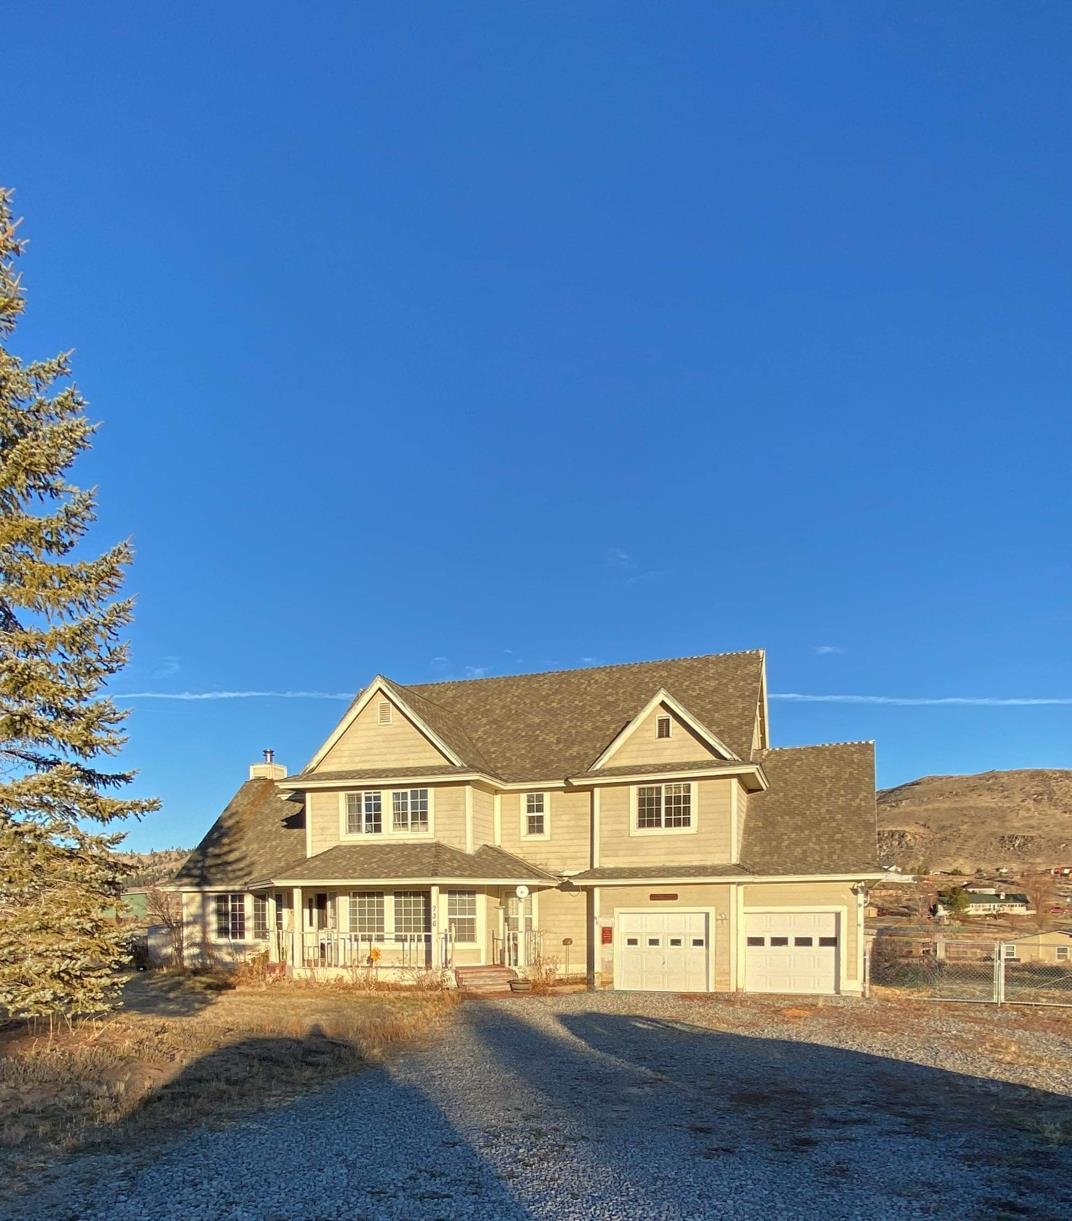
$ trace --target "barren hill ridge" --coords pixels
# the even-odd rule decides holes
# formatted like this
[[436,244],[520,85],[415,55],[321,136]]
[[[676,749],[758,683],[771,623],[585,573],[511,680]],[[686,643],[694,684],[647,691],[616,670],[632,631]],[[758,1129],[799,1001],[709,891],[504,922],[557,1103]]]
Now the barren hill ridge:
[[1021,870],[1072,864],[1072,769],[1032,769],[987,772],[973,775],[928,776],[878,793],[879,859],[907,869],[923,864],[937,870],[1007,867]]

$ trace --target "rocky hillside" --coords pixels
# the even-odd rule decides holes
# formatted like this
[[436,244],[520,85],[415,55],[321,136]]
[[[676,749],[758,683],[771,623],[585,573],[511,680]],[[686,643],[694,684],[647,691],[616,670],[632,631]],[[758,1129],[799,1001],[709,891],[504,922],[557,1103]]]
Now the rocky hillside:
[[911,870],[923,864],[933,870],[970,872],[1006,866],[1019,872],[1072,863],[1072,770],[1037,769],[993,772],[961,776],[930,776],[878,793],[880,860]]
[[123,883],[127,889],[152,886],[170,880],[176,873],[189,854],[189,850],[176,848],[144,852],[124,851],[116,854],[135,870]]

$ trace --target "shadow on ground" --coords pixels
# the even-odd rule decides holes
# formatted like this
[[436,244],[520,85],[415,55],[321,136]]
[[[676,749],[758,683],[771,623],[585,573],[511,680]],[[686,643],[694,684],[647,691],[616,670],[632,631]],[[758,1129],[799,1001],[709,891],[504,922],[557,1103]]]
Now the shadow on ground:
[[[614,1183],[620,1199],[633,1201],[631,1216],[762,1216],[766,1207],[775,1215],[882,1216],[1022,1216],[1066,1219],[1072,1212],[1072,1099],[1062,1095],[838,1048],[788,1040],[748,1037],[645,1016],[593,1011],[562,1012],[538,1027],[519,1008],[471,1006],[467,1014],[494,1063],[546,1101],[557,1122],[541,1121],[553,1161],[588,1170],[588,1181]],[[584,1209],[585,1197],[574,1195],[570,1206]]]
[[223,979],[209,974],[198,976],[156,970],[138,972],[124,983],[121,990],[121,1004],[124,1011],[163,1017],[184,1017],[196,1015],[215,1002],[222,991],[228,990],[230,985]]

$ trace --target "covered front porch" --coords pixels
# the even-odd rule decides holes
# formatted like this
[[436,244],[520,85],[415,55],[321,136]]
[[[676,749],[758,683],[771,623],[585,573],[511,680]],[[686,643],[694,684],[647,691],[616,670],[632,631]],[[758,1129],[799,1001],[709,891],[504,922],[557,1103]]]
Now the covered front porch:
[[501,885],[464,886],[433,883],[388,885],[383,882],[356,880],[345,885],[311,885],[254,891],[255,914],[272,963],[279,964],[296,977],[310,977],[322,972],[373,972],[387,977],[463,966],[498,965],[523,969],[539,961],[543,946],[538,924],[538,895],[525,886]]

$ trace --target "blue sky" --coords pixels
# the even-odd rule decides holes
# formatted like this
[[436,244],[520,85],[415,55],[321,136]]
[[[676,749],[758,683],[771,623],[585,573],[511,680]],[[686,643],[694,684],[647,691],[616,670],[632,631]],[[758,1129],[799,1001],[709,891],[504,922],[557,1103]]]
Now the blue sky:
[[[104,427],[76,476],[100,487],[99,546],[131,534],[138,552],[128,585],[140,601],[122,693],[353,692],[378,670],[404,682],[766,647],[772,692],[815,696],[1065,700],[1045,705],[773,701],[777,743],[876,738],[882,785],[930,773],[1072,764],[1069,520],[1070,252],[1071,6],[1055,3],[345,4],[38,5],[23,0],[5,9],[5,131],[0,177],[15,188],[31,246],[22,263],[30,304],[13,346],[26,357],[74,346],[77,378]],[[165,809],[130,832],[134,847],[195,843],[265,745],[295,769],[312,754],[345,706],[338,698],[131,699],[129,762]]]

